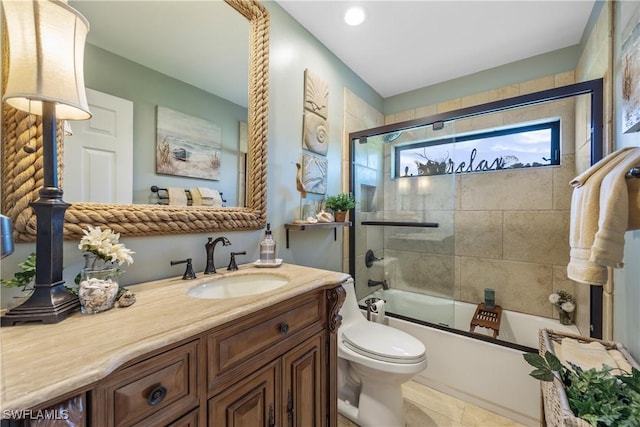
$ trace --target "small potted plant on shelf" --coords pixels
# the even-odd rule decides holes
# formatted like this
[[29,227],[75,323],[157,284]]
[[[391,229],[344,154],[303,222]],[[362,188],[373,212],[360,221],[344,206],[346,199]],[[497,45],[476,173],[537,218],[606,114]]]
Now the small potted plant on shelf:
[[331,209],[334,213],[336,223],[337,222],[344,222],[346,219],[346,215],[348,211],[352,209],[356,206],[356,202],[353,194],[349,193],[339,193],[336,195],[328,196],[325,202],[326,209]]

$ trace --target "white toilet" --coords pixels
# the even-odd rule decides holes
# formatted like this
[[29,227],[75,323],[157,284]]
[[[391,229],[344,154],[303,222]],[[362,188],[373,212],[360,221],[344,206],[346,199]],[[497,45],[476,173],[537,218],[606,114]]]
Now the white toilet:
[[338,332],[338,409],[340,413],[362,427],[405,427],[405,423],[401,385],[425,369],[427,364],[424,344],[407,333],[382,324],[367,321],[358,306],[353,280],[349,280],[342,285],[346,291],[346,299],[340,311],[342,322]]

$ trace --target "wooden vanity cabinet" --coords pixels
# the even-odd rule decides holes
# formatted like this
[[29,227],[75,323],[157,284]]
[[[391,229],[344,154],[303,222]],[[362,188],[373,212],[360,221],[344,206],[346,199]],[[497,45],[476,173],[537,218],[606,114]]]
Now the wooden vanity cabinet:
[[[208,337],[208,357],[209,393],[213,396],[209,402],[209,426],[221,426],[232,427],[245,425],[247,416],[261,421],[249,425],[318,427],[326,425],[326,399],[323,395],[324,385],[323,376],[327,371],[328,362],[325,341],[328,299],[323,292],[315,292],[271,307],[212,333]],[[272,362],[266,371],[261,368],[266,362]],[[244,378],[239,386],[237,378]]]
[[319,333],[259,370],[210,399],[208,404],[209,412],[208,426],[221,427],[260,426],[271,427],[280,426],[319,427],[327,425],[327,408],[325,404],[323,377],[326,365],[324,337]]
[[135,360],[120,368],[100,382],[88,393],[91,397],[90,416],[92,426],[213,426],[316,427],[335,426],[337,422],[336,405],[337,340],[336,335],[340,320],[338,312],[344,300],[344,289],[338,284],[335,288],[312,291],[271,306]]
[[326,421],[328,408],[323,403],[326,398],[326,385],[324,380],[325,366],[328,366],[328,356],[325,352],[325,340],[323,335],[317,334],[283,356],[283,392],[286,399],[283,403],[285,412],[281,420],[287,421],[281,424],[292,427],[319,427],[327,425]]

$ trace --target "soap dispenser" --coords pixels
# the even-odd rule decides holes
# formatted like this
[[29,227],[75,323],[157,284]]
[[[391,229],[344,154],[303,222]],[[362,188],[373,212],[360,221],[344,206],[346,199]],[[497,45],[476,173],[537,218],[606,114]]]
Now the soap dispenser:
[[276,243],[272,237],[272,233],[270,229],[270,224],[267,224],[267,228],[264,236],[260,243],[259,254],[260,252],[260,262],[267,264],[272,264],[276,263]]

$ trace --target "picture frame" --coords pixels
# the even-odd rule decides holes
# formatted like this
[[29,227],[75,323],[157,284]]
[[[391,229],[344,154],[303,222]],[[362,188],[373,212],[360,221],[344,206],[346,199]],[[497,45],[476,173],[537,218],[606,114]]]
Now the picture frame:
[[219,180],[221,173],[222,141],[222,131],[220,126],[210,121],[164,107],[158,105],[157,110],[156,160],[156,173],[211,180]]
[[623,133],[630,133],[640,131],[640,23],[638,23],[622,46],[621,54],[622,74],[621,78],[622,82],[622,129]]

